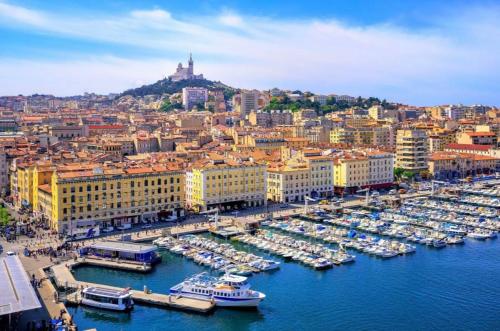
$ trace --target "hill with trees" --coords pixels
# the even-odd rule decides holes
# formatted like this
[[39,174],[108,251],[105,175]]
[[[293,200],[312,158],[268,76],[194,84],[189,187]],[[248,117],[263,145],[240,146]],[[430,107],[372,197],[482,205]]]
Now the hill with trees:
[[235,89],[217,81],[212,81],[204,79],[197,79],[176,81],[172,81],[168,78],[166,78],[155,82],[155,83],[124,91],[119,97],[129,95],[135,97],[143,97],[147,95],[155,95],[172,94],[182,92],[183,87],[201,87],[209,89],[207,90],[223,89],[224,93],[226,97],[232,97],[236,90]]

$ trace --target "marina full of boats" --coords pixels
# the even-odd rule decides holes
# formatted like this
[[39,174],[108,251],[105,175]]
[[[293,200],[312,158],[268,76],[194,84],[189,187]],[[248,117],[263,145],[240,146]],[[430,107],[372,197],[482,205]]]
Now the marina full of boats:
[[259,231],[256,236],[245,235],[234,238],[239,241],[252,246],[282,257],[287,260],[291,260],[298,261],[317,270],[321,270],[330,268],[335,264],[339,264],[353,262],[355,257],[342,248],[338,250],[334,250],[318,243],[313,243],[303,240],[298,240],[290,236],[283,235],[268,231]]
[[473,231],[479,229],[489,230],[497,233],[500,229],[500,221],[498,217],[492,217],[477,215],[465,215],[454,210],[459,210],[447,205],[444,208],[432,201],[410,201],[404,202],[400,209],[392,210],[395,214],[396,213],[423,220],[424,222],[433,221],[463,226],[466,232]]
[[207,238],[193,235],[186,235],[178,239],[169,236],[160,238],[152,242],[162,248],[168,249],[171,252],[193,260],[197,264],[208,266],[212,269],[237,275],[242,275],[247,276],[258,272],[275,270],[280,268],[280,262],[268,259],[236,249],[231,244],[225,243],[218,243]]
[[[387,240],[339,227],[320,224],[316,224],[306,221],[298,219],[292,219],[288,221],[275,221],[271,222],[267,225],[273,228],[283,231],[306,236],[311,238],[320,239],[328,243],[338,244],[341,249],[349,248],[383,258],[390,258],[399,255],[413,253],[415,249],[415,246],[398,241]],[[332,222],[334,219],[325,219],[325,222]]]
[[451,195],[440,195],[434,196],[434,199],[447,200],[458,203],[475,206],[483,207],[487,207],[493,209],[500,207],[500,198],[491,196],[485,196],[470,194],[463,194],[459,196]]
[[[353,216],[346,218],[338,218],[326,220],[328,223],[356,230],[365,233],[370,233],[392,238],[396,240],[405,240],[411,242],[439,248],[444,247],[448,244],[457,244],[464,243],[463,238],[458,234],[450,234],[434,229],[428,224],[423,224],[418,220],[414,220],[407,217],[389,212],[382,212],[365,216]],[[410,249],[412,252],[416,249]]]
[[487,219],[493,220],[498,219],[497,210],[491,207],[477,206],[466,204],[462,204],[457,201],[454,202],[437,199],[427,199],[419,198],[405,201],[404,205],[415,206],[421,206],[430,209],[446,212],[452,212],[456,214],[463,215],[467,215],[479,217],[486,220]]
[[[318,270],[327,269],[333,266],[355,261],[355,257],[348,250],[355,250],[362,253],[385,259],[416,252],[415,244],[437,248],[465,243],[465,238],[480,240],[495,238],[500,227],[498,215],[499,207],[487,207],[483,205],[495,202],[498,197],[486,195],[480,196],[482,205],[472,204],[473,200],[447,199],[440,197],[413,198],[405,200],[399,208],[386,208],[381,211],[371,211],[363,209],[344,210],[344,214],[331,214],[316,207],[309,215],[299,215],[262,222],[263,229],[257,231],[255,235],[247,234],[233,237],[233,239],[268,253],[279,256],[287,261],[295,261]],[[278,269],[281,263],[248,252],[235,249],[231,243],[221,243],[202,236],[188,235],[179,238],[165,237],[155,240],[155,244],[177,254],[218,271],[247,276],[253,273]],[[475,194],[467,193],[466,198]]]

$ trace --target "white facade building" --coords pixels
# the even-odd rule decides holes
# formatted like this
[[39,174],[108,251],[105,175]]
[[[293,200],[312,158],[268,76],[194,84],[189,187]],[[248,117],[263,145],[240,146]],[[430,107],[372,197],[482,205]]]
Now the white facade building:
[[208,97],[208,91],[206,88],[198,87],[186,87],[182,89],[182,94],[183,105],[186,110],[190,110],[195,106],[199,104],[203,104],[207,101]]

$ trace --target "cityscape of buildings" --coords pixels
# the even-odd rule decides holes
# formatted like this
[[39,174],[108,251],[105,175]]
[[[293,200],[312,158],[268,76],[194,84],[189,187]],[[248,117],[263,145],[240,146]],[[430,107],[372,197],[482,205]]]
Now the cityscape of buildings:
[[[496,107],[453,105],[422,107],[375,101],[368,107],[360,105],[364,99],[342,95],[316,95],[310,92],[280,90],[276,88],[266,91],[234,89],[230,96],[221,90],[189,85],[204,77],[193,73],[193,61],[190,56],[188,68],[178,67],[169,81],[186,83],[186,87],[173,94],[134,96],[88,94],[62,98],[49,95],[0,96],[0,190],[3,198],[11,201],[16,207],[31,210],[54,230],[63,233],[99,226],[104,227],[157,221],[168,217],[175,218],[212,209],[233,210],[270,204],[303,202],[306,198],[325,199],[367,188],[375,189],[388,188],[400,179],[460,179],[500,171],[500,110]],[[326,105],[342,106],[333,110]],[[165,111],[164,104],[174,105]],[[281,109],[271,109],[278,103]]]

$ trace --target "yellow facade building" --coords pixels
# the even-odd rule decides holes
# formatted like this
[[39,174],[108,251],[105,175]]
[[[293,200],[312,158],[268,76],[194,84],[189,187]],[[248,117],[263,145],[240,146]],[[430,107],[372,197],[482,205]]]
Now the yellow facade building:
[[57,169],[52,178],[51,184],[52,204],[52,213],[49,218],[51,223],[51,227],[61,232],[70,233],[76,229],[92,227],[98,225],[102,228],[127,224],[135,224],[143,222],[155,222],[161,219],[183,216],[183,211],[185,204],[185,182],[184,171],[175,163],[158,165],[121,167],[94,165],[92,169],[79,170],[74,168],[68,169],[63,166]]
[[368,151],[350,152],[345,152],[336,158],[334,168],[334,182],[336,191],[340,193],[345,191],[352,192],[362,188],[369,187],[373,189],[386,188],[393,184],[394,174],[394,154],[374,150],[366,150]]
[[357,127],[333,128],[330,133],[330,142],[336,144],[358,145],[385,146],[391,146],[393,141],[392,130],[387,127],[372,126],[370,127]]
[[29,204],[37,216],[43,215],[48,221],[51,228],[61,233],[72,234],[97,226],[103,228],[145,222],[153,222],[163,219],[184,216],[185,198],[185,173],[177,163],[164,162],[160,164],[135,165],[121,164],[108,165],[104,164],[82,164],[78,163],[56,166],[45,164],[18,165],[16,172],[18,199],[24,205]]
[[332,157],[322,155],[320,150],[307,149],[301,151],[294,157],[281,164],[270,165],[268,168],[267,189],[267,198],[272,201],[281,203],[298,202],[304,201],[306,197],[316,199],[332,197],[334,188],[333,181],[333,170],[334,166]]
[[258,164],[251,159],[237,154],[222,155],[211,153],[204,158],[194,162],[186,173],[186,197],[187,207],[195,211],[205,211],[217,208],[220,210],[226,210],[237,209],[245,207],[257,207],[267,205],[266,194],[266,180],[267,174],[265,165]]

